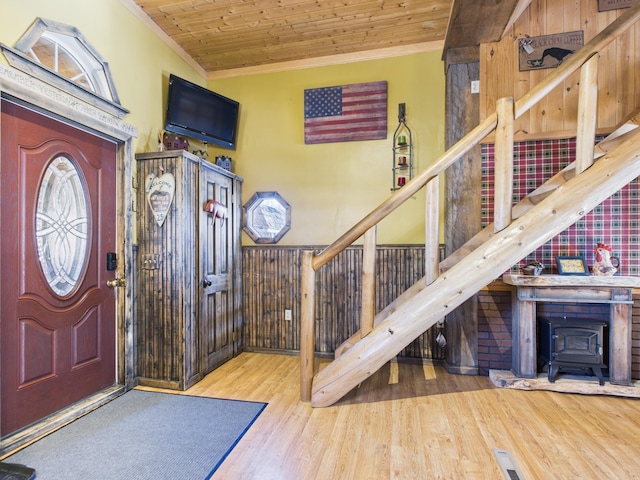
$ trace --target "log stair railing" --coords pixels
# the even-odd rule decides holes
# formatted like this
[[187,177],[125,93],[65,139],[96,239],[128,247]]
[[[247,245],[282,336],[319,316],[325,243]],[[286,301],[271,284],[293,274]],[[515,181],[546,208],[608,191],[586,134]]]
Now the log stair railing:
[[[637,127],[637,115],[601,143],[594,147],[597,95],[598,52],[640,19],[639,1],[589,42],[569,57],[552,73],[517,101],[510,98],[498,99],[495,111],[439,158],[320,253],[310,250],[302,253],[300,365],[301,369],[301,399],[316,407],[332,405],[380,368],[425,331],[524,257],[576,222],[603,201],[636,178],[640,169],[640,131]],[[578,69],[580,74],[575,162],[529,195],[513,208],[511,203],[512,189],[514,121],[527,111]],[[439,175],[489,134],[495,135],[495,189],[494,222],[441,263],[438,257]],[[334,360],[316,373],[314,363],[315,313],[315,273],[344,249],[364,235],[362,312],[359,332],[338,348]],[[374,310],[376,225],[422,188],[426,188],[426,232],[425,277],[409,288],[376,316]]]
[[[559,172],[538,188],[531,192],[512,208],[512,215],[514,220],[520,217],[562,185],[575,176],[576,166],[574,161]],[[640,125],[640,109],[639,109],[602,141],[595,146],[594,160],[604,155],[614,147],[630,137],[632,131]],[[439,264],[440,273],[443,273],[469,253],[490,239],[494,232],[495,227],[492,223],[479,232],[462,246],[450,255]],[[335,354],[336,358],[353,345],[383,319],[390,310],[389,307],[373,318],[373,311],[367,314],[374,320],[368,320],[366,327],[362,327],[336,349]],[[408,289],[391,305],[394,309],[407,298],[411,298],[416,293],[428,285],[427,278],[423,278]],[[365,251],[375,251],[370,245]],[[366,323],[361,321],[362,326]],[[365,269],[367,264],[365,259]],[[367,267],[372,268],[372,264]]]
[[[516,205],[512,209],[513,220],[519,218],[558,188],[576,175],[576,162],[574,161],[526,196]],[[623,141],[631,136],[634,131],[640,124],[640,108],[609,135],[594,147],[594,161],[611,151]],[[490,224],[478,233],[440,263],[440,273],[444,272],[470,252],[489,239],[494,234],[494,225]]]

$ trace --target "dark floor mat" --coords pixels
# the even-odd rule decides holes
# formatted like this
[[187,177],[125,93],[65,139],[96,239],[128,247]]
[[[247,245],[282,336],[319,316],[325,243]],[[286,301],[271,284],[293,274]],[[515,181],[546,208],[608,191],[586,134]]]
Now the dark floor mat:
[[35,479],[35,469],[24,466],[24,465],[0,462],[0,480],[31,480]]

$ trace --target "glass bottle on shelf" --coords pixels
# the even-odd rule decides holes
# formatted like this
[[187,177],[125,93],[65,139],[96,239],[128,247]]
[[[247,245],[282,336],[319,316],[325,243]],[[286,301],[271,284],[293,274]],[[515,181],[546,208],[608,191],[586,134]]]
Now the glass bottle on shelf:
[[393,149],[392,180],[392,186],[391,191],[399,190],[409,181],[413,178],[413,142],[412,133],[406,122],[406,110],[405,103],[400,103],[398,110],[398,125],[393,136]]

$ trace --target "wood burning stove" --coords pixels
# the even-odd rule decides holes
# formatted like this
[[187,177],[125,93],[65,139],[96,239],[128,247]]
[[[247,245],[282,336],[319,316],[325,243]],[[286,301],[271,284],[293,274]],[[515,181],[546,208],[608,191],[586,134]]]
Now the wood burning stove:
[[600,385],[604,385],[603,369],[607,368],[605,361],[605,352],[603,347],[606,343],[607,322],[595,319],[565,318],[539,318],[539,342],[540,350],[538,358],[542,364],[546,363],[548,367],[548,376],[549,382],[553,383],[557,374],[561,369],[570,370],[586,370],[591,369],[599,381]]

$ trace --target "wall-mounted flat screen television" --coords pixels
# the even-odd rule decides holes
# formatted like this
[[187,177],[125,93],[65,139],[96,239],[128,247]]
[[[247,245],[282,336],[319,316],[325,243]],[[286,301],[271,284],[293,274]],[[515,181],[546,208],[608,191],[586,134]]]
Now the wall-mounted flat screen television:
[[166,115],[165,120],[165,129],[172,132],[194,138],[226,148],[235,150],[239,111],[239,102],[228,98],[176,76],[171,73],[169,82]]

